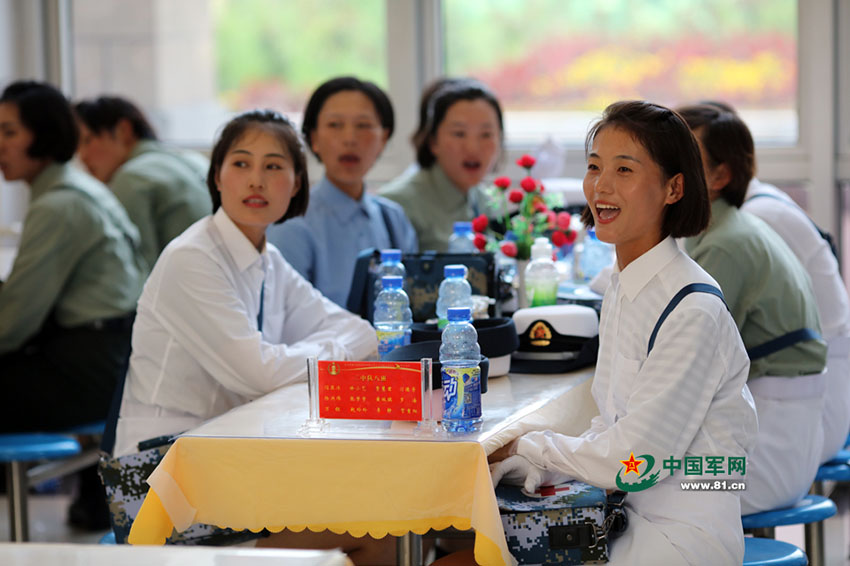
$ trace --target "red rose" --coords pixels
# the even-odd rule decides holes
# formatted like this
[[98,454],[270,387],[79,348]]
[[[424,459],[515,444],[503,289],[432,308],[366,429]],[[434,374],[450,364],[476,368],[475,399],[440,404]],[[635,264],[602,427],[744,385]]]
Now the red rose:
[[537,185],[536,181],[531,177],[526,177],[521,180],[520,184],[521,188],[527,192],[532,192],[536,189]]
[[513,203],[519,203],[523,200],[524,196],[522,192],[518,190],[514,189],[508,193],[508,199]]
[[521,167],[528,169],[534,166],[536,162],[535,158],[531,156],[526,154],[519,158],[516,163]]
[[484,232],[487,228],[489,223],[489,219],[485,214],[481,214],[472,220],[472,227],[474,231],[479,233]]
[[550,229],[555,227],[556,219],[556,214],[552,211],[546,211],[547,213],[547,220],[548,228],[551,228]]
[[535,201],[533,205],[533,208],[535,212],[541,212],[539,213],[547,212],[547,208],[545,204],[541,201]]
[[573,230],[568,230],[566,233],[566,239],[567,237],[566,243],[570,244],[574,243],[577,238],[577,232]]
[[510,241],[503,241],[500,246],[501,251],[505,256],[510,257],[516,257],[518,250],[517,246],[514,242]]
[[511,186],[511,179],[506,176],[502,176],[494,179],[494,185],[504,190]]
[[561,247],[567,243],[567,237],[564,233],[559,231],[552,232],[551,240],[555,247]]
[[540,182],[539,189],[540,193],[543,193],[545,189],[544,190],[544,185],[541,183]]
[[571,224],[571,216],[568,212],[558,212],[556,221],[559,229],[564,230],[568,230]]
[[474,235],[474,244],[479,251],[484,251],[487,243],[487,237],[479,232]]

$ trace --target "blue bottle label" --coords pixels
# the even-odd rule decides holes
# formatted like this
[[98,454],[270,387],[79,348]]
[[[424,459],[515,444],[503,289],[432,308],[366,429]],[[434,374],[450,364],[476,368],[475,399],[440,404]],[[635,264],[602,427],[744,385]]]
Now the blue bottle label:
[[482,413],[481,404],[480,368],[476,366],[471,368],[455,367],[447,368],[443,366],[441,374],[444,399],[443,419],[473,419],[481,417]]
[[378,330],[376,331],[378,342],[378,351],[379,357],[382,361],[388,353],[398,347],[410,344],[411,334],[410,330],[404,331],[386,331]]

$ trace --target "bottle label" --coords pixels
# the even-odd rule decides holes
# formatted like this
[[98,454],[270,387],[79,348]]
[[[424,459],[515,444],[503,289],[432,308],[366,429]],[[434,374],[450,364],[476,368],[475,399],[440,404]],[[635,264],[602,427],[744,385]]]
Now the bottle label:
[[411,330],[387,331],[377,330],[378,349],[379,359],[383,361],[388,353],[398,347],[410,344],[411,334]]
[[444,399],[443,419],[473,419],[481,417],[482,413],[481,404],[480,369],[478,366],[468,368],[458,367],[448,367],[443,366],[441,374]]

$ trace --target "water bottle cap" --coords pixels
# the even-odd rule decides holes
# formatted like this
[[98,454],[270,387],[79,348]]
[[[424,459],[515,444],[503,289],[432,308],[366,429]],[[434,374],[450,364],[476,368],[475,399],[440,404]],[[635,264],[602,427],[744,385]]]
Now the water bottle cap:
[[383,289],[397,289],[401,288],[403,283],[403,279],[401,276],[393,275],[388,275],[381,278]]
[[472,232],[472,223],[467,221],[460,221],[454,222],[453,229],[454,233],[459,234],[464,234]]
[[469,321],[471,316],[469,307],[451,307],[447,309],[447,318],[449,322],[456,321]]
[[466,274],[466,266],[461,264],[450,264],[444,266],[444,278],[453,277],[458,277],[465,278]]
[[391,262],[399,262],[401,259],[401,249],[383,249],[380,253],[382,263]]
[[551,260],[552,256],[552,246],[547,238],[537,238],[532,246],[531,253],[532,260],[542,258]]

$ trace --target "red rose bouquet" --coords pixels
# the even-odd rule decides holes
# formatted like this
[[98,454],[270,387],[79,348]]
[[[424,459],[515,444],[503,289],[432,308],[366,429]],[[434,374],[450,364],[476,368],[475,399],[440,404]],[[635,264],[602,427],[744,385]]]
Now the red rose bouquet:
[[493,186],[486,189],[488,200],[483,207],[486,212],[475,218],[472,223],[475,234],[475,245],[481,251],[501,251],[505,256],[518,259],[529,259],[531,247],[535,239],[541,237],[548,237],[556,249],[575,241],[577,234],[571,227],[572,217],[566,211],[557,212],[553,210],[564,204],[560,195],[544,195],[544,185],[530,175],[530,171],[536,162],[532,156],[523,155],[516,163],[526,171],[526,176],[519,181],[518,188],[512,188],[512,180],[507,177],[498,177],[493,182]]

